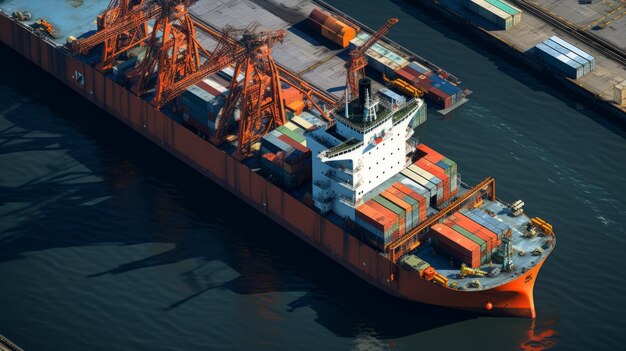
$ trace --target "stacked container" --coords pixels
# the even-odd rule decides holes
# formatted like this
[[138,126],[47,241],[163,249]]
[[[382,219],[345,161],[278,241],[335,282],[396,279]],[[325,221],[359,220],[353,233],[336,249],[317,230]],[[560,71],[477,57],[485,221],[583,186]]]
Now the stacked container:
[[356,208],[356,215],[355,220],[360,233],[364,235],[368,240],[376,246],[382,249],[387,243],[391,242],[393,237],[397,237],[399,232],[398,215],[371,199]]
[[413,219],[413,222],[411,226],[409,226],[409,230],[413,228],[426,219],[426,215],[428,206],[428,199],[425,194],[421,194],[414,190],[420,190],[418,189],[413,189],[399,182],[397,182],[387,189],[390,193],[410,204],[412,208],[411,210]]
[[214,130],[221,110],[224,105],[227,92],[226,88],[215,81],[211,79],[206,79],[190,87],[182,94],[180,100],[183,106],[183,117],[186,122],[194,128],[208,136],[212,134]]
[[456,259],[464,263],[468,266],[474,268],[480,267],[481,262],[480,247],[478,244],[471,240],[444,224],[439,223],[431,226],[431,237],[436,246]]
[[433,198],[435,199],[443,195],[442,185],[440,180],[436,177],[429,173],[423,170],[418,167],[411,167],[412,165],[407,168],[403,169],[400,173],[406,177],[412,182],[428,190],[428,194],[429,204]]
[[396,214],[397,218],[398,227],[398,231],[393,233],[391,239],[394,240],[398,239],[406,233],[406,213],[405,209],[400,206],[395,204],[384,197],[380,195],[378,195],[374,197],[373,196],[372,200],[387,209]]
[[[395,71],[408,65],[409,61],[395,52],[391,47],[380,42],[374,44],[365,53],[368,60],[368,65],[372,68],[390,77],[393,76]],[[372,35],[361,31],[355,38],[350,41],[350,49],[353,50],[363,45]]]
[[416,166],[438,178],[441,182],[440,184],[441,192],[438,191],[438,195],[436,200],[436,204],[438,207],[449,201],[451,197],[450,186],[450,177],[439,167],[433,163],[423,158],[416,161],[413,165],[409,166],[410,170],[414,170]]
[[424,93],[427,100],[432,104],[441,108],[448,108],[459,101],[463,98],[463,93],[460,88],[435,74],[431,70],[416,62],[412,62],[402,68],[395,70],[394,75],[396,79],[400,78],[411,85]]
[[522,11],[514,7],[510,4],[502,0],[469,0],[467,3],[467,7],[473,12],[488,20],[499,27],[500,29],[507,30],[521,22],[521,17]]
[[289,189],[291,189],[303,184],[310,179],[311,173],[311,151],[305,146],[306,140],[302,137],[303,130],[290,122],[278,128],[263,136],[261,141],[262,169],[271,176],[278,183]]
[[453,161],[437,152],[424,144],[419,144],[417,148],[422,157],[435,164],[445,171],[443,172],[450,177],[450,195],[455,196],[458,192],[458,175],[457,164]]
[[496,233],[481,225],[459,212],[457,212],[451,216],[447,219],[474,234],[480,237],[487,242],[487,248],[490,253],[501,243]]
[[344,48],[348,46],[350,41],[356,36],[356,29],[340,20],[317,8],[312,10],[312,11],[307,19],[308,26],[316,32],[321,34],[324,37],[330,40]]
[[467,217],[488,229],[493,232],[497,234],[500,239],[504,234],[511,229],[505,224],[484,212],[484,211],[477,209],[472,210],[462,210],[461,213]]
[[591,72],[596,67],[595,58],[582,50],[555,36],[554,36],[535,46],[535,51],[538,57],[548,64],[548,65],[562,73],[566,76],[573,79],[577,79]]

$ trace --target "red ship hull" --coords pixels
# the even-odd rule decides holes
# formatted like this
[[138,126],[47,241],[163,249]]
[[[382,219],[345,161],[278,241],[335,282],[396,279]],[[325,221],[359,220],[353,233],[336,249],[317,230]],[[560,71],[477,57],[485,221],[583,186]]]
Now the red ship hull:
[[[307,242],[341,265],[376,287],[394,296],[413,301],[501,316],[535,317],[533,294],[534,283],[545,259],[515,279],[498,287],[477,291],[461,291],[434,284],[418,277],[415,272],[392,263],[385,257],[289,194],[253,172],[234,158],[199,137],[120,85],[107,78],[100,72],[33,33],[27,27],[0,14],[0,41],[16,51],[84,97],[212,180]],[[76,79],[78,72],[84,79]],[[391,279],[391,272],[395,272],[395,279]]]

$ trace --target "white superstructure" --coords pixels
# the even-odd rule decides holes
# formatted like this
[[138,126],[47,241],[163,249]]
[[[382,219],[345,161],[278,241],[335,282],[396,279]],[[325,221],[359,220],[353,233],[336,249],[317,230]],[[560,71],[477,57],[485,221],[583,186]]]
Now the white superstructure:
[[312,197],[317,208],[324,213],[332,211],[343,218],[355,219],[355,209],[367,193],[399,172],[407,165],[407,140],[414,133],[408,126],[412,119],[421,108],[426,108],[422,99],[413,99],[401,104],[391,104],[383,100],[371,99],[368,95],[363,106],[359,106],[357,101],[347,104],[342,115],[335,114],[335,124],[306,132],[307,146],[312,151]]

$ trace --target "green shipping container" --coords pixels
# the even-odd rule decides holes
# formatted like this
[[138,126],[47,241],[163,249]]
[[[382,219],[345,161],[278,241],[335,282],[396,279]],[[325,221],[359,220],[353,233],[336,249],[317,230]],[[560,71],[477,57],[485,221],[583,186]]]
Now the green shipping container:
[[485,263],[489,261],[490,257],[489,253],[487,251],[487,246],[486,241],[480,238],[459,225],[455,225],[451,227],[451,228],[462,235],[479,245],[481,254],[481,263]]
[[371,199],[375,201],[378,203],[398,215],[398,217],[404,219],[406,215],[405,210],[396,205],[384,198],[380,195],[378,195],[375,197]]

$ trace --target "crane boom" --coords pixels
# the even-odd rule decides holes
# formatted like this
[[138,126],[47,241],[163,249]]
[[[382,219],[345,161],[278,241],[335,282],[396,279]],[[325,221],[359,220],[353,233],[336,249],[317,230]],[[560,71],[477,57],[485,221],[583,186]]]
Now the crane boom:
[[367,64],[367,61],[365,57],[365,52],[388,32],[393,26],[399,22],[399,19],[395,18],[391,18],[361,46],[349,52],[348,59],[346,63],[346,94],[344,95],[344,99],[348,99],[352,96],[356,95],[358,88],[357,86],[359,78],[364,76],[364,70]]
[[135,14],[129,14],[122,20],[117,21],[114,25],[103,29],[97,32],[92,36],[74,41],[71,46],[72,52],[76,54],[85,54],[94,47],[100,44],[111,38],[115,37],[136,27],[141,23],[148,21],[161,15],[163,10],[162,6],[152,1],[143,4],[137,9]]
[[391,18],[375,33],[361,46],[355,50],[359,51],[363,56],[367,50],[373,45],[390,31],[393,26],[399,22],[399,18]]

